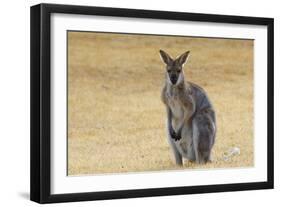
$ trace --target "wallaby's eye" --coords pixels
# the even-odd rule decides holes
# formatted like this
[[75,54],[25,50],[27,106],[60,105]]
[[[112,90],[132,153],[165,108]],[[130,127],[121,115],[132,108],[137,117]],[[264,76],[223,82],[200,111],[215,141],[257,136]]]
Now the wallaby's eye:
[[182,70],[177,70],[177,73],[180,73],[181,71]]
[[167,70],[169,74],[171,71],[171,70]]

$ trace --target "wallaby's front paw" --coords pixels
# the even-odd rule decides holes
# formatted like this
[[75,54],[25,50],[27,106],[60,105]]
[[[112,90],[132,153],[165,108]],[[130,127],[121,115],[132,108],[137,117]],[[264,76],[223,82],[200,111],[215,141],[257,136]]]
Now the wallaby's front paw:
[[175,140],[176,141],[180,140],[181,138],[180,133],[176,133],[173,129],[171,132],[171,138]]
[[176,141],[177,141],[181,139],[181,136],[177,134],[175,137],[171,137]]

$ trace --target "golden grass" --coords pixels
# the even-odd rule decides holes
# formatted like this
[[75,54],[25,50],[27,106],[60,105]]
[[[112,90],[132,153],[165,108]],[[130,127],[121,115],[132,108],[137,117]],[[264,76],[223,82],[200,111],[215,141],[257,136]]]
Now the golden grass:
[[[186,162],[183,168],[221,168],[253,166],[253,58],[253,40],[238,40],[202,38],[115,34],[76,32],[68,32],[68,174],[72,175],[164,170],[179,169],[174,163],[166,137],[165,122],[166,116],[164,106],[159,98],[164,81],[164,66],[159,57],[158,50],[162,48],[175,57],[187,50],[191,50],[191,57],[185,67],[186,79],[199,85],[206,90],[216,110],[217,122],[217,134],[216,141],[213,151],[213,162],[203,165]],[[223,160],[223,155],[232,147],[239,147],[241,151],[240,155],[234,156],[228,161]]]

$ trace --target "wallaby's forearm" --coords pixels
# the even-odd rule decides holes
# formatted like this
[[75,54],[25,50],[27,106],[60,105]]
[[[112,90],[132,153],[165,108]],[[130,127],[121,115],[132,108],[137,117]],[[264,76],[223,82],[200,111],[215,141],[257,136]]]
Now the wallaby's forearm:
[[189,121],[195,112],[195,107],[192,107],[192,112],[189,112],[185,110],[184,111],[183,113],[185,114],[183,115],[184,117],[182,124],[177,133],[177,134],[180,138],[182,130],[184,125],[189,122]]
[[196,105],[192,96],[190,95],[186,96],[182,96],[182,101],[184,106],[183,117],[183,121],[181,127],[180,126],[179,131],[180,133],[184,125],[188,123],[192,118],[192,117],[195,113],[196,109]]
[[167,117],[168,121],[167,119],[168,123],[168,129],[171,136],[174,134],[175,134],[175,132],[172,126],[172,113],[170,108],[168,106],[167,108]]
[[167,119],[168,123],[168,130],[171,137],[172,138],[177,141],[177,140],[181,139],[181,130],[178,131],[178,133],[176,133],[172,126],[172,113],[171,109],[167,106],[167,115],[168,121]]

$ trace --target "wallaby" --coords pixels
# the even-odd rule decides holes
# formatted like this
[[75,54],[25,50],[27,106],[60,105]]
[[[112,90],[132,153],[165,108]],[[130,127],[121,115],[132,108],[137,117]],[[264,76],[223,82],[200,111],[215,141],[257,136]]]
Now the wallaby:
[[164,104],[165,104],[167,111],[167,126],[168,140],[175,157],[175,161],[177,165],[183,165],[183,158],[200,163],[205,163],[211,160],[211,150],[214,144],[216,132],[216,121],[214,109],[206,93],[202,88],[195,84],[190,82],[186,82],[184,74],[183,67],[189,57],[189,50],[173,60],[167,53],[160,49],[160,55],[163,61],[166,65],[165,82],[161,97]]

